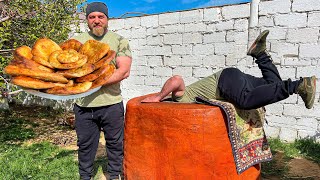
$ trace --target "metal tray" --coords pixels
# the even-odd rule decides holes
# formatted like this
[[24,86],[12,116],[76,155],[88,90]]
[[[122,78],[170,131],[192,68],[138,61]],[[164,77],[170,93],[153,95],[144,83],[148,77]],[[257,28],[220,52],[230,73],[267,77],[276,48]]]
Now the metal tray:
[[50,94],[38,91],[38,90],[23,88],[22,89],[26,92],[33,95],[48,99],[57,100],[66,100],[75,99],[87,96],[97,91],[102,87],[100,86],[90,90],[83,93],[71,95],[58,95]]

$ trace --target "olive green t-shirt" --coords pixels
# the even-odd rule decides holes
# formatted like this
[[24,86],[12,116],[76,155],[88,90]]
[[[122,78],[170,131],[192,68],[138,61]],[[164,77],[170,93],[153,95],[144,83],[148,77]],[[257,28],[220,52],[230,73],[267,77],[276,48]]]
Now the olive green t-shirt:
[[173,100],[180,102],[189,103],[195,102],[195,97],[202,97],[208,99],[222,99],[219,92],[218,87],[218,82],[220,75],[222,71],[219,71],[215,73],[198,81],[187,86],[186,87],[184,94],[182,96],[178,97],[172,96]]
[[[77,99],[76,104],[82,107],[98,107],[110,105],[118,103],[122,101],[122,99],[120,87],[120,82],[106,86],[102,86],[101,89],[94,93],[86,97]],[[113,32],[109,31],[103,36],[101,37],[94,36],[91,32],[87,32],[83,33],[78,36],[74,37],[72,37],[72,39],[76,39],[82,43],[84,43],[88,40],[93,39],[106,43],[110,46],[110,49],[115,51],[116,53],[116,57],[123,56],[133,57],[132,56],[131,51],[130,49],[128,40],[121,36]],[[110,62],[116,66],[116,68],[117,68],[115,59],[114,59]]]

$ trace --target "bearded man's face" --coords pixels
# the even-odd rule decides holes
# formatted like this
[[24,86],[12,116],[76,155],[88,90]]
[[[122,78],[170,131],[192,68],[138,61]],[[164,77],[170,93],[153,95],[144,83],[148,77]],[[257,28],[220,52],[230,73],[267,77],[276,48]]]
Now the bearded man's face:
[[87,18],[87,21],[89,29],[91,30],[93,34],[99,37],[103,36],[107,31],[108,27],[108,20],[107,16],[103,13],[99,12],[93,12],[89,14]]

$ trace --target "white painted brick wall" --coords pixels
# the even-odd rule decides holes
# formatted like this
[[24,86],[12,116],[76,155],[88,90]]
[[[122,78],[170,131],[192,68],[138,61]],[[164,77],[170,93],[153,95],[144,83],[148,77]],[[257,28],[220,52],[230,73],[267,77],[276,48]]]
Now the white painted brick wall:
[[320,1],[316,0],[294,0],[292,4],[292,10],[295,11],[300,12],[311,11],[315,11],[320,10]]
[[204,34],[203,41],[204,44],[217,43],[224,43],[226,40],[226,32],[212,32],[214,33]]
[[298,133],[296,129],[290,128],[281,128],[280,131],[279,138],[284,141],[291,142],[293,142],[297,137]]
[[283,41],[273,41],[271,42],[270,51],[272,52],[276,52],[278,55],[283,56],[289,56],[294,57],[298,56],[299,52],[299,45],[295,43],[290,43]]
[[183,36],[182,34],[166,34],[164,35],[164,39],[163,43],[166,44],[172,44],[170,45],[178,44],[182,44]]
[[320,13],[318,12],[314,12],[316,13],[309,13],[308,18],[308,27],[319,27],[320,25]]
[[316,58],[320,57],[320,53],[319,48],[320,50],[320,44],[301,44],[300,47],[299,52],[300,50],[300,57],[303,58]]
[[234,23],[234,29],[238,30],[239,31],[247,31],[248,29],[249,24],[248,19],[236,19]]
[[[161,87],[168,77],[177,74],[183,76],[187,85],[194,82],[223,68],[232,66],[250,74],[261,77],[261,72],[253,61],[253,58],[246,55],[249,39],[251,43],[259,32],[266,29],[270,30],[267,47],[275,62],[279,62],[278,69],[284,80],[290,78],[294,80],[302,76],[316,75],[318,87],[315,105],[313,109],[306,109],[300,97],[293,95],[284,100],[266,107],[267,111],[266,117],[269,123],[265,125],[266,134],[270,137],[278,137],[286,141],[292,141],[297,138],[312,137],[320,140],[320,59],[320,43],[319,39],[320,23],[320,0],[269,0],[260,2],[258,24],[255,28],[249,30],[250,3],[217,7],[201,8],[193,10],[122,19],[109,19],[109,29],[129,39],[133,54],[133,63],[130,77],[122,82],[122,92],[125,104],[130,98],[160,91]],[[86,29],[87,25],[82,25],[82,29]]]
[[202,23],[197,23],[185,24],[184,27],[184,32],[206,32],[207,30],[207,25],[205,23],[201,22]]
[[184,31],[184,25],[182,24],[174,24],[172,25],[168,25],[164,27],[163,28],[163,32],[159,30],[159,33],[183,33]]
[[201,33],[195,32],[197,33],[184,33],[183,36],[183,42],[181,43],[186,44],[202,44],[202,37],[203,37]]
[[222,7],[222,16],[226,19],[231,19],[246,18],[250,17],[250,4],[241,4],[243,5],[232,6],[228,6]]
[[300,27],[306,27],[307,25],[307,13],[291,13],[289,14],[279,14],[275,15],[275,24],[276,26],[285,27],[293,28]]
[[132,17],[134,18],[129,18],[125,21],[124,22],[124,27],[122,28],[131,29],[129,28],[139,27],[141,24],[141,18],[137,17]]
[[144,27],[155,27],[159,26],[159,16],[155,15],[156,16],[145,16],[145,18],[140,18],[141,20],[141,26]]
[[317,43],[319,34],[319,29],[318,27],[316,28],[309,28],[293,29],[289,29],[287,35],[287,42],[296,43]]
[[181,23],[180,22],[180,14],[178,11],[177,13],[173,13],[161,14],[159,16],[159,25],[177,24]]
[[273,27],[274,25],[274,16],[263,16],[259,18],[259,24],[264,27]]
[[190,44],[186,44],[188,45],[172,45],[172,53],[178,55],[188,55],[192,54],[192,47],[194,47]]
[[215,22],[221,21],[222,20],[221,9],[222,8],[205,8],[204,11],[204,21]]
[[280,14],[289,13],[291,10],[291,1],[289,0],[274,0],[272,1],[261,1],[261,3],[259,5],[259,15],[264,15],[277,14],[282,13]]
[[188,23],[201,22],[203,19],[203,9],[196,9],[198,10],[185,11],[180,13],[181,17],[180,15],[180,23]]

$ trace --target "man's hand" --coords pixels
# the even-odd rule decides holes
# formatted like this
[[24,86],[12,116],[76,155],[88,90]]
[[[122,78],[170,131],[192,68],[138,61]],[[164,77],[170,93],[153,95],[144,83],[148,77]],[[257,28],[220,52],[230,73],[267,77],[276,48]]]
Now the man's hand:
[[146,98],[141,101],[142,103],[155,102],[160,102],[161,99],[159,95],[158,97],[158,94],[156,94],[151,96],[150,96]]

